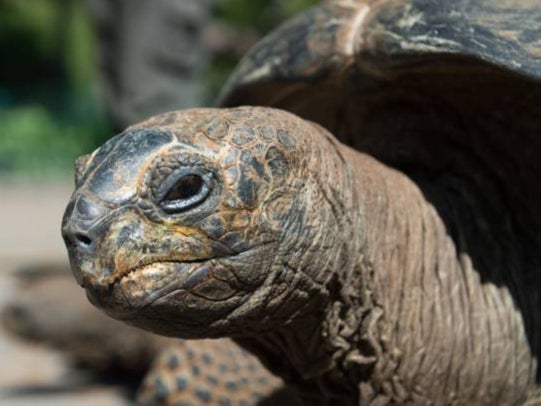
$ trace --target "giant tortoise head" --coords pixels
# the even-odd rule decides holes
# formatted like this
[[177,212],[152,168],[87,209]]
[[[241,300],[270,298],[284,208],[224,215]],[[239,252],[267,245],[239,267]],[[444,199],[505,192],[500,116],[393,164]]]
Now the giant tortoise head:
[[[91,155],[78,160],[77,187],[64,216],[63,234],[77,281],[86,289],[89,299],[109,314],[155,331],[187,337],[220,335],[226,330],[230,333],[245,333],[268,316],[267,328],[284,324],[307,311],[313,303],[303,297],[321,288],[323,273],[306,274],[294,272],[295,256],[304,256],[307,249],[328,249],[317,242],[331,209],[322,196],[317,173],[309,169],[319,157],[307,152],[314,132],[324,131],[315,125],[280,110],[246,107],[226,110],[216,109],[191,110],[159,116],[129,129],[109,141]],[[282,307],[285,297],[293,298],[301,292],[303,296]],[[308,257],[303,271],[310,272]]]

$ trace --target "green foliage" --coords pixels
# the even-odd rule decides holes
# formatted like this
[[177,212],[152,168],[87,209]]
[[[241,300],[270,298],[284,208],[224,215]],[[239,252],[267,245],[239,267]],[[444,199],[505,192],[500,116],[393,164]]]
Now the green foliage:
[[17,96],[26,87],[32,86],[36,83],[68,81],[68,85],[78,89],[87,88],[95,76],[94,50],[92,34],[83,3],[78,0],[0,0],[0,50],[3,50],[2,65],[0,72],[0,83],[7,83],[7,88]]
[[94,134],[106,131],[105,125],[100,128],[98,120],[91,126],[61,121],[57,120],[44,107],[36,105],[11,109],[0,112],[0,175],[15,174],[20,177],[41,178],[47,178],[65,176],[72,171],[74,159],[81,154],[89,152],[93,149]]
[[0,48],[3,52],[0,76],[0,176],[13,176],[38,178],[55,176],[71,176],[74,157],[93,149],[109,135],[106,124],[99,114],[96,99],[92,94],[96,73],[92,34],[82,1],[70,0],[0,0]]
[[261,33],[265,33],[284,20],[302,10],[320,2],[317,0],[219,0],[218,3],[220,12],[219,15],[223,20],[236,27],[252,28]]
[[310,7],[321,2],[318,0],[279,0],[280,7],[284,10],[284,15],[290,16],[298,13],[305,9]]
[[5,38],[14,36],[23,37],[33,45],[33,51],[40,53],[42,57],[55,52],[56,32],[51,28],[56,26],[58,12],[56,7],[52,7],[52,1],[42,0],[2,0],[0,3],[0,20],[2,23],[0,26],[0,37]]
[[66,68],[67,77],[74,90],[81,92],[87,93],[95,83],[97,75],[97,67],[96,62],[97,58],[93,33],[87,14],[86,9],[81,2],[77,1],[72,4],[70,19],[68,19],[69,25],[67,32],[69,39],[65,44],[65,51],[63,54],[64,61]]
[[260,26],[268,9],[270,2],[267,0],[221,0],[219,3],[219,7],[221,11],[221,17],[232,25],[239,27],[251,27],[255,25]]
[[[18,176],[36,178],[65,176],[71,176],[74,157],[91,151],[111,135],[94,93],[96,81],[96,64],[94,39],[83,0],[0,0],[0,48],[1,56],[0,79],[0,176]],[[217,18],[233,27],[249,31],[261,36],[293,14],[318,2],[314,0],[216,0],[218,12]],[[221,55],[214,60],[205,80],[213,99],[241,55]]]

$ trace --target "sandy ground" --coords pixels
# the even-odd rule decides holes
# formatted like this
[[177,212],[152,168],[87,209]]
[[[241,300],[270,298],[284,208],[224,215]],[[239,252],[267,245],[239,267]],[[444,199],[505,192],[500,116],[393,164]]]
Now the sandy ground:
[[[70,184],[12,184],[0,183],[0,307],[15,294],[12,272],[24,266],[42,263],[65,263],[67,259],[60,234],[60,224],[63,211],[73,188]],[[0,328],[0,404],[13,406],[22,405],[125,405],[130,403],[121,395],[119,388],[105,386],[94,382],[88,376],[69,368],[60,354],[36,345],[22,343],[8,336]]]

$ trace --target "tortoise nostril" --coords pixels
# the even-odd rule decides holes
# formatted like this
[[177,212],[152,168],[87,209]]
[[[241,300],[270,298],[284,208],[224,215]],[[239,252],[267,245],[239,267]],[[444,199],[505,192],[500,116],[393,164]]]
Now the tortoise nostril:
[[75,242],[81,245],[88,246],[92,244],[92,240],[87,235],[80,233],[76,233],[74,236]]

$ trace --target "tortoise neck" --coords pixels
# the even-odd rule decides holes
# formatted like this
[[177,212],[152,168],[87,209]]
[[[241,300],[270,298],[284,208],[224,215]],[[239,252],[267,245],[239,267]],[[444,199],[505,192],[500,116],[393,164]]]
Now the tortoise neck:
[[[239,343],[259,357],[268,368],[299,389],[309,404],[357,404],[358,394],[358,382],[369,380],[373,366],[381,352],[380,345],[376,343],[378,321],[383,313],[374,296],[374,270],[367,256],[362,254],[371,241],[365,230],[372,227],[370,208],[379,201],[380,196],[371,193],[376,191],[379,182],[377,170],[381,165],[367,157],[371,165],[363,162],[363,186],[357,185],[356,169],[350,159],[355,153],[335,142],[332,137],[327,136],[313,143],[309,159],[313,160],[312,168],[318,168],[311,175],[316,181],[305,187],[318,186],[312,192],[316,203],[304,205],[314,211],[307,219],[317,219],[303,228],[314,233],[304,240],[310,241],[308,252],[297,253],[296,258],[304,259],[299,263],[291,260],[290,267],[302,269],[301,274],[309,276],[311,281],[322,289],[313,289],[309,297],[312,303],[318,303],[284,326],[255,336],[238,338]],[[361,197],[354,191],[362,187],[367,194]]]
[[[322,288],[318,311],[291,321],[287,326],[253,338],[241,339],[240,343],[257,354],[269,368],[306,393],[316,393],[320,399],[341,399],[337,404],[346,404],[353,399],[373,400],[379,396],[390,396],[398,403],[422,403],[430,399],[443,403],[480,403],[479,394],[488,393],[494,403],[512,403],[527,396],[535,377],[535,361],[532,355],[537,345],[528,329],[526,314],[537,319],[533,308],[539,306],[537,288],[526,280],[527,258],[520,251],[520,231],[505,229],[510,222],[501,220],[511,211],[502,200],[484,196],[482,187],[471,188],[465,183],[452,196],[445,192],[442,180],[427,184],[409,177],[377,161],[369,156],[335,144],[335,148],[325,150],[325,156],[314,156],[319,170],[318,184],[325,198],[315,214],[321,224],[309,224],[318,237],[325,234],[325,239],[309,239],[317,242],[312,268],[303,268]],[[459,388],[462,398],[452,398],[456,386],[475,378],[477,384]],[[485,188],[492,181],[488,174],[481,181]],[[442,391],[442,381],[454,386]],[[487,361],[479,362],[479,354],[483,354]],[[498,239],[498,235],[509,235],[507,239]],[[502,361],[492,365],[489,359]],[[486,241],[478,242],[484,234]]]
[[320,320],[325,317],[322,312],[298,321],[292,325],[253,337],[244,337],[234,339],[237,343],[258,357],[266,368],[283,379],[285,383],[294,388],[306,404],[315,405],[357,405],[356,400],[358,396],[356,385],[349,381],[348,377],[341,368],[337,366],[337,357],[334,351],[329,350],[334,346],[340,346],[339,337],[334,340],[329,340],[327,327]]
[[[409,177],[361,153],[354,153],[345,148],[345,154],[356,174],[354,206],[358,216],[354,222],[361,231],[362,239],[357,248],[359,270],[350,283],[370,298],[360,305],[370,307],[369,313],[362,315],[359,348],[367,350],[359,369],[370,372],[370,384],[364,388],[373,396],[392,386],[394,399],[397,403],[418,402],[428,399],[443,403],[481,403],[480,393],[484,393],[491,403],[518,403],[528,395],[535,381],[538,341],[530,329],[538,323],[539,293],[533,277],[536,267],[535,252],[527,253],[521,246],[521,239],[528,230],[521,227],[516,217],[521,211],[507,203],[510,197],[491,175],[478,166],[460,178],[454,172],[436,179]],[[463,384],[474,378],[479,381],[470,387]],[[461,398],[451,398],[453,391],[461,394]],[[442,393],[442,385],[450,385]],[[376,356],[367,359],[368,353]]]

